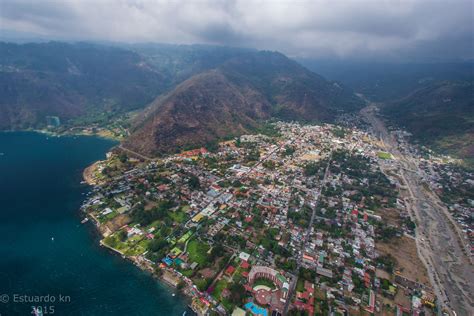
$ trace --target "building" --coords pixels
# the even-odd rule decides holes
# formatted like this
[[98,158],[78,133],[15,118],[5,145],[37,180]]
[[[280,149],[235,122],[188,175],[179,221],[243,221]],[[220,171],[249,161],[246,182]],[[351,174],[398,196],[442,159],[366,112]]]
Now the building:
[[320,275],[330,278],[334,277],[333,276],[333,274],[331,270],[329,269],[323,268],[319,266],[316,268],[316,272]]
[[253,284],[256,279],[263,278],[270,280],[275,283],[276,286],[282,290],[282,298],[285,299],[287,298],[289,288],[289,284],[284,276],[277,271],[269,267],[261,266],[253,266],[248,276],[248,280],[249,284]]

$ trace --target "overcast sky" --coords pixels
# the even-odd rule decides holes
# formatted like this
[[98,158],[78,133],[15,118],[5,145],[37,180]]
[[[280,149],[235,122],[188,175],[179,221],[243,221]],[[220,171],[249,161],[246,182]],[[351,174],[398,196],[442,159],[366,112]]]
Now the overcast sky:
[[37,0],[0,0],[0,28],[3,34],[37,36],[47,39],[82,40],[102,40],[124,42],[200,43],[250,47],[261,49],[277,50],[293,57],[326,58],[366,58],[416,60],[472,59],[474,55],[474,9],[472,0],[417,0],[407,1],[359,0],[265,1],[252,0],[220,1],[189,0],[185,1],[111,0],[65,0],[59,1]]

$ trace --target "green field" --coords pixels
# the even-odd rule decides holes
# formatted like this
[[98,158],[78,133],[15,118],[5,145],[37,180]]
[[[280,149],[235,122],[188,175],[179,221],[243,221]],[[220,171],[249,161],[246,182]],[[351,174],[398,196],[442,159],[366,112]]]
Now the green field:
[[108,246],[118,250],[124,253],[129,250],[129,249],[128,245],[124,242],[121,242],[115,234],[105,238],[103,241],[104,244]]
[[260,285],[263,285],[268,287],[272,289],[275,289],[275,284],[271,281],[267,279],[263,278],[260,278],[254,281],[253,287]]
[[175,222],[177,223],[181,223],[185,221],[186,219],[186,213],[180,210],[175,210],[177,211],[172,211],[168,213],[169,217]]
[[390,153],[384,152],[378,152],[377,155],[380,159],[392,159],[392,155]]
[[296,287],[296,291],[300,292],[304,292],[305,288],[304,290],[304,279],[303,279],[300,277],[299,276]]
[[149,241],[145,239],[141,236],[136,235],[130,238],[124,242],[120,241],[116,233],[106,238],[103,241],[106,245],[118,250],[124,254],[128,256],[136,256],[142,254],[146,251]]
[[210,247],[206,244],[198,241],[197,239],[194,239],[189,242],[187,247],[187,251],[189,254],[190,262],[197,262],[200,266],[204,266],[207,262],[208,258],[207,253]]
[[100,215],[101,216],[97,216],[98,219],[101,224],[105,223],[111,220],[117,216],[118,216],[118,213],[114,211],[104,216]]

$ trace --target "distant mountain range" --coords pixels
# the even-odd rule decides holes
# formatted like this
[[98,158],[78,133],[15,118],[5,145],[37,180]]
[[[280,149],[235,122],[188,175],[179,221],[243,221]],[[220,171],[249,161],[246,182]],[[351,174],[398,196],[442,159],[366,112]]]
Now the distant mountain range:
[[205,144],[209,142],[250,131],[259,125],[261,121],[273,117],[308,121],[333,119],[339,111],[358,109],[363,104],[351,91],[334,82],[329,82],[279,53],[244,49],[195,45],[148,45],[106,46],[84,43],[72,44],[52,42],[37,44],[18,44],[0,43],[2,58],[0,62],[0,129],[19,129],[45,127],[47,116],[58,116],[62,122],[73,125],[82,122],[102,122],[114,115],[134,110],[144,110],[132,127],[132,134],[126,145],[140,152],[153,155]]
[[379,62],[331,61],[300,59],[299,62],[310,70],[318,73],[330,80],[334,80],[340,82],[358,92],[363,94],[372,101],[380,102],[384,102],[402,98],[415,91],[441,81],[472,81],[474,78],[474,61],[434,63],[383,63]]

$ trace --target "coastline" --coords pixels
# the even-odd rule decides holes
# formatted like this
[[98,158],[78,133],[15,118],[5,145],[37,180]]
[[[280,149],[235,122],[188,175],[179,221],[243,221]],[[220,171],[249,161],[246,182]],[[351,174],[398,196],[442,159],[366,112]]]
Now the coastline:
[[[41,295],[60,293],[71,297],[71,302],[56,302],[56,314],[63,315],[82,313],[87,315],[116,314],[132,314],[136,310],[149,315],[181,315],[187,308],[185,302],[159,283],[120,258],[111,256],[107,250],[99,246],[99,235],[93,226],[79,223],[86,216],[78,211],[91,187],[82,184],[82,172],[85,167],[98,160],[104,159],[106,153],[114,143],[93,137],[66,137],[54,138],[35,132],[20,132],[2,133],[2,150],[5,154],[0,160],[3,205],[1,230],[5,235],[1,243],[5,258],[1,263],[3,293],[9,294],[18,293]],[[0,311],[9,315],[28,315],[31,311],[30,303],[3,304]],[[25,260],[26,256],[32,259]]]
[[[192,288],[188,283],[184,282],[185,286],[179,290],[177,285],[170,282],[164,277],[164,273],[175,273],[166,269],[162,269],[163,273],[157,274],[155,270],[149,262],[144,261],[144,260],[134,256],[128,256],[119,250],[112,247],[104,243],[102,239],[106,237],[106,234],[102,226],[99,221],[85,210],[81,210],[94,226],[94,231],[99,237],[99,246],[105,248],[113,254],[118,255],[123,259],[129,261],[142,271],[150,275],[153,279],[157,280],[160,284],[165,286],[174,295],[180,295],[184,301],[184,305],[185,305],[191,308],[192,299],[195,297],[190,293]],[[93,178],[93,173],[96,169],[101,161],[99,160],[84,169],[83,174],[83,179],[86,184],[92,187],[100,184]]]
[[120,142],[123,138],[111,136],[107,133],[103,133],[97,132],[94,133],[90,132],[82,132],[84,131],[75,132],[68,130],[61,132],[57,132],[44,129],[33,129],[27,128],[29,129],[16,129],[2,130],[0,131],[5,133],[26,132],[30,132],[37,133],[45,135],[52,137],[65,137],[84,136],[93,137]]
[[110,134],[107,130],[103,130],[96,132],[87,132],[83,130],[76,131],[72,129],[68,129],[62,132],[58,132],[45,129],[26,128],[28,129],[14,129],[2,130],[2,132],[10,133],[19,132],[33,132],[42,134],[47,135],[53,137],[59,137],[84,136],[88,136],[100,138],[120,142],[124,138],[114,136]]
[[82,175],[84,182],[90,186],[93,186],[98,185],[98,181],[95,179],[94,174],[94,173],[98,167],[100,161],[97,161],[92,164],[84,169]]
[[[78,212],[92,189],[83,182],[82,174],[85,168],[95,162],[104,159],[107,152],[118,143],[95,137],[50,137],[32,130],[2,132],[2,147],[0,151],[5,153],[0,160],[0,179],[4,189],[2,199],[5,203],[1,213],[3,221],[0,230],[6,234],[1,243],[7,259],[1,262],[3,294],[30,293],[39,295],[60,293],[71,297],[71,303],[56,304],[56,314],[66,315],[81,312],[88,315],[115,314],[131,314],[137,310],[149,315],[172,315],[181,316],[188,309],[184,300],[173,291],[150,278],[149,274],[137,269],[121,258],[111,257],[111,253],[98,245],[101,237],[95,226],[80,223],[85,217],[84,212]],[[5,304],[0,310],[8,315],[27,314],[32,311],[29,304]],[[24,260],[26,253],[32,260]]]

